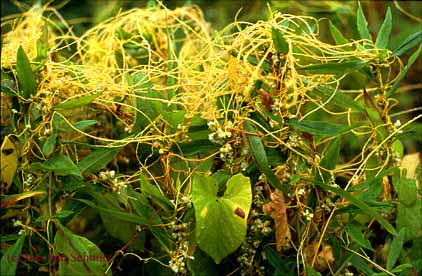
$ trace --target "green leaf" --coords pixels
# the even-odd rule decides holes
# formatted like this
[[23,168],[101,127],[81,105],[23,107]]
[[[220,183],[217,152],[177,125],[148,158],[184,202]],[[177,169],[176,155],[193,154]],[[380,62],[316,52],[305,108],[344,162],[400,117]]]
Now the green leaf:
[[407,241],[421,235],[422,233],[422,199],[418,198],[418,192],[416,182],[414,179],[408,179],[398,176],[393,176],[393,185],[398,194],[398,199],[396,223],[398,229],[400,230],[405,229],[403,237],[405,242]]
[[162,115],[163,117],[167,122],[173,129],[177,129],[179,125],[183,124],[185,117],[186,110],[178,110],[176,111],[163,112]]
[[172,241],[170,236],[165,227],[162,227],[163,222],[161,218],[157,213],[156,209],[153,208],[150,203],[146,196],[141,193],[136,192],[130,187],[128,187],[128,191],[129,201],[133,208],[140,217],[150,218],[151,224],[149,228],[154,237],[155,237],[166,250],[170,250],[172,245]]
[[385,219],[374,209],[369,206],[364,202],[360,199],[356,197],[348,192],[330,185],[327,185],[321,182],[309,179],[307,180],[310,181],[316,184],[316,185],[333,192],[338,195],[344,198],[354,205],[361,209],[363,212],[371,216],[380,223],[380,225],[384,227],[385,231],[386,230],[393,235],[397,235],[397,232],[393,226]]
[[67,260],[59,259],[59,274],[64,276],[69,275],[111,275],[111,269],[106,273],[109,264],[106,258],[97,245],[86,238],[75,234],[65,227],[56,221],[60,228],[56,233],[54,240],[54,244],[57,251],[67,257]]
[[412,48],[417,46],[421,44],[422,38],[422,30],[420,30],[408,36],[394,51],[392,55],[395,56],[399,56],[403,54]]
[[401,159],[403,157],[404,153],[404,146],[402,142],[398,139],[392,143],[391,148],[394,155],[395,156]]
[[[261,61],[258,57],[251,55],[250,54],[247,58],[247,62],[255,66],[257,66]],[[268,60],[264,60],[262,64],[262,70],[263,70],[268,73],[269,73],[273,70],[272,69],[270,62]],[[237,58],[238,58],[239,53],[235,50],[231,50],[230,53],[233,56]]]
[[348,229],[348,233],[353,240],[357,243],[364,248],[374,251],[371,244],[368,239],[367,240],[362,232],[363,228],[363,227],[359,225],[355,224],[351,223],[353,224],[348,224],[347,229]]
[[61,153],[59,153],[42,163],[36,162],[38,163],[33,163],[31,166],[32,169],[38,169],[50,171],[54,172],[57,175],[63,175],[61,176],[70,175],[81,176],[81,173],[79,169],[73,162],[70,158],[66,156]]
[[78,166],[81,172],[81,173],[86,174],[95,173],[106,167],[110,162],[114,159],[121,149],[120,147],[117,147],[113,148],[103,148],[97,149],[93,151],[87,156],[78,163]]
[[208,154],[212,152],[216,152],[219,148],[216,144],[212,143],[207,139],[204,139],[200,140],[196,140],[178,145],[173,145],[171,151],[172,149],[172,152],[183,154],[184,156],[188,157],[200,154]]
[[346,125],[334,124],[326,122],[321,121],[317,121],[305,120],[300,121],[296,118],[288,120],[288,124],[295,130],[309,133],[313,135],[330,136],[337,136],[345,133],[359,126],[363,125],[363,123],[355,123],[350,126]]
[[391,32],[392,26],[392,17],[390,7],[388,7],[384,21],[379,30],[375,44],[377,48],[383,49],[387,48]]
[[[75,123],[73,125],[76,129],[83,130],[90,126],[94,125],[98,123],[98,121],[94,120],[83,120]],[[64,127],[60,127],[61,130],[66,131],[70,131],[74,130],[69,126],[67,125]]]
[[329,28],[332,36],[337,46],[338,45],[347,44],[348,42],[347,40],[340,31],[332,22],[330,19],[329,24]]
[[289,50],[289,46],[286,40],[285,39],[282,31],[273,27],[271,30],[272,32],[272,38],[275,48],[277,52],[283,54],[287,54]]
[[101,93],[97,93],[95,94],[89,95],[78,98],[74,98],[69,100],[67,100],[54,106],[53,109],[56,110],[72,109],[89,104],[90,103],[99,96],[101,95]]
[[[346,94],[339,92],[334,92],[334,88],[329,86],[319,86],[314,88],[314,90],[310,92],[311,96],[316,97],[322,97],[322,101],[324,101],[324,102],[330,98],[331,98],[331,103],[335,104],[335,105],[344,109],[349,108],[350,108],[355,111],[361,112],[365,112],[365,109],[360,106],[359,104],[354,101],[354,99]],[[332,94],[335,93],[334,97]]]
[[367,39],[371,41],[372,41],[372,38],[367,26],[368,24],[361,5],[359,1],[358,3],[357,18],[357,28],[361,38],[363,39]]
[[322,276],[322,274],[314,269],[312,266],[308,265],[306,267],[306,274],[309,276]]
[[192,259],[188,258],[187,264],[188,268],[191,273],[190,275],[195,276],[219,275],[219,272],[218,267],[215,263],[212,258],[199,249],[197,249],[194,254]]
[[[322,167],[329,170],[335,169],[338,159],[340,151],[340,139],[339,137],[327,145],[326,149],[324,153],[320,163],[321,167]],[[330,182],[331,178],[331,174],[325,171],[323,171],[323,179],[325,183],[326,183]]]
[[398,235],[394,237],[393,241],[391,242],[387,258],[387,260],[386,264],[387,270],[391,270],[394,266],[398,259],[402,250],[403,250],[404,236],[404,228],[400,229],[400,230]]
[[56,132],[54,133],[48,137],[43,145],[42,152],[45,156],[47,156],[51,154],[53,152],[56,145],[57,140],[58,136],[58,135]]
[[4,276],[14,276],[16,273],[17,266],[19,261],[22,249],[25,239],[25,235],[20,235],[18,239],[13,246],[10,247],[3,251],[3,255],[0,262],[1,266],[1,272],[0,274]]
[[281,183],[277,176],[273,172],[270,167],[266,153],[265,148],[260,138],[256,134],[255,136],[256,131],[255,127],[248,121],[245,121],[245,125],[246,129],[250,134],[248,134],[247,138],[250,152],[254,158],[256,164],[259,170],[265,175],[268,182],[272,187],[280,190],[287,194],[287,187]]
[[155,203],[167,212],[169,212],[175,208],[168,198],[161,193],[157,186],[151,184],[148,179],[144,174],[141,174],[140,177],[141,191]]
[[297,70],[302,71],[307,71],[308,73],[315,74],[344,74],[352,72],[357,71],[367,65],[367,61],[347,61],[345,62],[330,62],[319,64],[313,64],[297,68]]
[[17,77],[21,87],[22,95],[26,100],[31,96],[35,94],[37,89],[37,86],[34,75],[32,71],[31,65],[28,58],[26,54],[21,46],[19,46],[17,53],[16,65],[16,69]]
[[159,101],[153,99],[160,99],[160,94],[153,88],[153,84],[149,80],[148,76],[141,72],[138,72],[128,77],[128,83],[133,89],[135,94],[134,101],[134,107],[137,109],[135,113],[135,123],[132,132],[136,134],[145,129],[154,120],[159,116],[163,108],[163,104]]
[[399,87],[401,82],[407,74],[410,68],[417,59],[421,53],[422,49],[422,47],[420,46],[417,51],[412,54],[409,59],[407,64],[406,65],[400,73],[395,82],[390,88],[387,92],[387,97],[392,97],[395,92]]
[[252,201],[252,195],[250,179],[240,174],[236,174],[227,181],[227,189],[222,197],[217,197],[217,184],[214,178],[210,176],[194,175],[193,180],[192,195],[192,199],[195,210],[196,226],[196,238],[198,246],[214,259],[217,264],[225,257],[236,250],[242,243],[245,240],[247,227],[246,224]]
[[144,218],[139,216],[135,214],[124,212],[114,208],[111,208],[111,206],[108,206],[107,208],[99,206],[92,202],[88,200],[82,199],[76,199],[79,201],[89,206],[90,207],[106,213],[114,217],[123,221],[134,223],[136,224],[149,225],[151,224],[149,219]]
[[48,28],[47,24],[44,24],[42,28],[42,31],[40,36],[38,40],[37,41],[37,54],[36,61],[40,62],[41,63],[45,63],[47,60],[48,51],[49,47],[48,42]]

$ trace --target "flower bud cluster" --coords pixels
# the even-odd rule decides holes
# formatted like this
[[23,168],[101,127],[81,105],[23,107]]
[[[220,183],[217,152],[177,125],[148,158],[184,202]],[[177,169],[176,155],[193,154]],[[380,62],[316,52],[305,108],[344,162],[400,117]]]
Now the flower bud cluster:
[[175,240],[175,250],[170,252],[170,257],[169,266],[172,271],[180,275],[187,275],[187,271],[186,262],[187,259],[194,259],[194,257],[188,255],[189,249],[189,233],[188,231],[189,227],[189,223],[187,223],[172,221],[169,226],[170,231],[172,231],[172,236]]
[[126,181],[116,178],[116,175],[114,170],[110,170],[106,171],[101,171],[98,176],[101,181],[106,183],[109,184],[113,192],[115,192],[119,195],[122,191],[123,190],[127,188],[127,186]]

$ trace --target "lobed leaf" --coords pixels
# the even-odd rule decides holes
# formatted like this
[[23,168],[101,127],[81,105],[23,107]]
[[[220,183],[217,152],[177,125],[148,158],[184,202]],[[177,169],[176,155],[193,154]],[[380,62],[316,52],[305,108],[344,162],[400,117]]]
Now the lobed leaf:
[[192,185],[192,200],[195,210],[196,225],[195,234],[198,246],[215,260],[217,264],[225,257],[236,250],[242,243],[245,239],[247,230],[246,221],[252,202],[252,193],[250,179],[240,174],[231,177],[227,183],[227,189],[222,197],[217,197],[217,185],[216,181],[212,176],[194,175]]

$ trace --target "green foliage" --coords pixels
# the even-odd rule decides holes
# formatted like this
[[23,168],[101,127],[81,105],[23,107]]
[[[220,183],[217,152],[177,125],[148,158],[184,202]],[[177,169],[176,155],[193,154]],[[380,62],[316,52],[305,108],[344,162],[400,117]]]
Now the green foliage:
[[21,86],[21,95],[26,99],[30,97],[36,93],[37,86],[30,62],[23,48],[20,46],[17,51],[16,66],[16,71],[17,77]]
[[[404,162],[420,145],[419,98],[412,98],[417,66],[421,52],[421,30],[403,19],[402,10],[384,3],[386,14],[370,10],[374,3],[324,1],[320,2],[274,1],[264,10],[259,2],[252,18],[263,20],[244,24],[250,12],[241,13],[229,27],[216,31],[203,18],[195,0],[175,10],[166,9],[172,2],[148,1],[147,8],[118,12],[119,7],[130,7],[130,3],[115,1],[105,6],[92,7],[92,26],[69,25],[54,10],[35,6],[16,21],[2,20],[1,113],[1,174],[2,242],[1,275],[20,275],[47,272],[52,275],[117,275],[123,274],[168,275],[345,275],[350,273],[366,275],[403,275],[422,273],[422,202],[420,194],[421,174],[420,156]],[[203,13],[214,21],[231,11],[230,4],[219,2]],[[327,19],[299,16],[303,13]],[[44,259],[32,261],[34,256]]]
[[[199,247],[213,258],[218,265],[223,258],[237,249],[245,239],[246,233],[246,221],[250,208],[252,200],[251,185],[249,179],[240,174],[232,176],[227,182],[226,189],[223,196],[217,197],[217,183],[212,176],[205,176],[195,175],[193,179],[192,198],[195,210],[195,216],[197,225],[195,237]],[[239,213],[235,212],[240,209]]]

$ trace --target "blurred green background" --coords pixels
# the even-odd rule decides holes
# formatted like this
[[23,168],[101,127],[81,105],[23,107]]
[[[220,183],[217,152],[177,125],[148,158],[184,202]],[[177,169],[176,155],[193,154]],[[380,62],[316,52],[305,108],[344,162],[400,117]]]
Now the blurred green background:
[[[308,15],[320,19],[320,32],[322,41],[334,43],[329,32],[328,23],[330,19],[342,32],[346,38],[358,39],[359,37],[355,23],[356,19],[357,1],[303,1],[291,0],[278,1],[270,0],[266,1],[258,0],[253,1],[237,0],[172,0],[163,2],[169,9],[189,5],[197,5],[203,10],[206,20],[210,22],[213,29],[219,30],[234,20],[238,12],[238,20],[253,22],[267,19],[269,13],[268,6],[283,13],[288,13],[296,15]],[[422,30],[422,1],[361,1],[372,35],[376,37],[377,32],[384,19],[387,8],[391,7],[393,22],[393,29],[388,48],[394,50],[410,34]],[[75,34],[79,35],[92,26],[116,14],[121,10],[126,10],[132,8],[143,8],[156,2],[151,0],[130,1],[124,0],[76,0],[62,1],[40,1],[44,3],[48,2],[59,11],[72,27]],[[396,96],[401,103],[392,110],[392,114],[401,114],[392,117],[393,121],[399,119],[403,122],[421,112],[422,104],[422,83],[420,82],[422,70],[422,62],[420,57],[413,66],[404,80]],[[31,7],[37,0],[16,1],[8,0],[1,0],[1,13],[2,17],[16,14]],[[422,147],[422,142],[412,137],[411,141],[404,141],[408,152],[420,151]],[[407,59],[416,49],[412,49],[401,57],[405,64]],[[2,33],[8,31],[2,25]],[[403,114],[399,113],[407,110],[414,110]],[[418,123],[418,129],[422,125]]]

